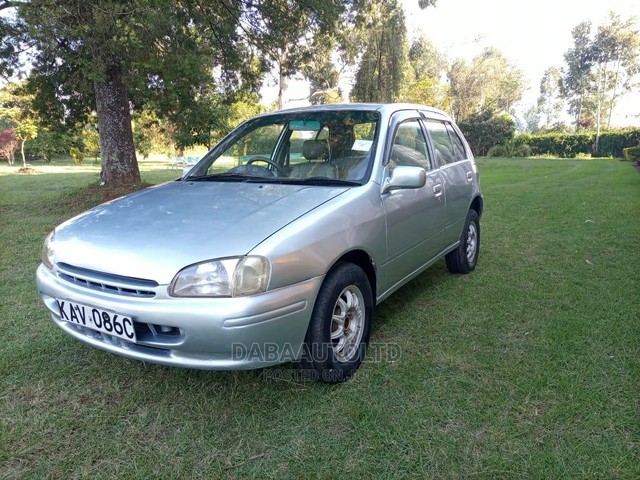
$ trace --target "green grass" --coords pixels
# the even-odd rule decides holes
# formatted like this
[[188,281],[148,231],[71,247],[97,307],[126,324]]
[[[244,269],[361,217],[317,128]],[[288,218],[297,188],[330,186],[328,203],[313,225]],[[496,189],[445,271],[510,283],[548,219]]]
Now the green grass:
[[[139,363],[96,350],[62,334],[51,322],[35,291],[34,276],[45,232],[85,206],[73,197],[96,178],[97,167],[70,168],[67,172],[20,176],[0,166],[0,478],[471,478],[640,478],[640,376],[639,225],[640,177],[630,164],[612,160],[546,160],[480,159],[479,166],[485,199],[480,260],[475,272],[467,276],[450,276],[442,261],[383,303],[376,311],[372,342],[397,345],[402,355],[397,361],[367,362],[353,380],[337,386],[274,379],[294,372],[290,366],[245,372],[192,371]],[[143,180],[152,183],[174,178],[177,172],[143,164]]]

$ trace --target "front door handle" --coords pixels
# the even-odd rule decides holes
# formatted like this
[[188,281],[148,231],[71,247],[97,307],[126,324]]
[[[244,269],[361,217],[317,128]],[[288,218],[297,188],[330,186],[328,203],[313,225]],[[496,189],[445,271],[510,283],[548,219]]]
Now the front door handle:
[[433,191],[436,197],[438,197],[442,196],[443,190],[442,184],[435,184],[433,187]]

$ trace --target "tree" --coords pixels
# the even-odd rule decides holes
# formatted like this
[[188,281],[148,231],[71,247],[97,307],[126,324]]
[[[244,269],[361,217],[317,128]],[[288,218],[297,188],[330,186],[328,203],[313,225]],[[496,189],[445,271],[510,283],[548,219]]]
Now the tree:
[[14,164],[15,155],[15,151],[18,145],[18,141],[12,128],[8,128],[0,131],[0,156],[5,158],[10,166]]
[[561,96],[562,80],[562,71],[556,67],[550,67],[545,71],[540,83],[540,95],[537,104],[538,112],[542,118],[542,126],[549,127],[555,124],[559,121],[563,105],[563,100]]
[[407,35],[404,12],[397,0],[376,0],[365,3],[358,19],[359,28],[365,29],[368,33],[360,64],[355,77],[355,82],[351,95],[355,101],[366,102],[394,102],[399,98],[405,75],[408,58]]
[[536,105],[531,105],[530,107],[519,115],[512,111],[512,115],[516,123],[516,131],[523,132],[534,133],[540,130],[540,125],[541,115],[539,109]]
[[[67,155],[71,147],[74,143],[74,138],[77,134],[75,128],[70,128],[65,131],[56,130],[45,126],[40,122],[38,134],[36,138],[25,144],[25,153],[27,157],[38,157],[42,159],[46,162],[50,162],[53,155]],[[94,130],[94,138],[96,138],[96,146],[100,142],[97,138],[97,131]]]
[[564,55],[567,67],[564,73],[562,87],[562,94],[569,104],[569,113],[574,115],[576,130],[588,125],[589,121],[585,121],[585,113],[592,109],[588,108],[593,102],[593,81],[591,71],[591,67],[593,63],[591,47],[591,22],[582,22],[572,30],[574,45]]
[[425,36],[421,36],[412,42],[409,51],[409,61],[416,79],[420,79],[426,77],[438,80],[445,75],[448,68],[448,62],[446,57],[436,49],[436,48]]
[[272,0],[268,1],[244,2],[244,11],[241,16],[240,26],[246,34],[249,42],[263,55],[269,67],[275,70],[278,84],[278,108],[283,108],[289,78],[300,70],[306,57],[313,51],[310,46],[317,35],[327,36],[336,31],[345,10],[345,2],[334,0],[307,0],[303,2],[291,0]]
[[[114,186],[138,182],[140,178],[136,159],[131,126],[131,109],[150,104],[164,115],[177,118],[180,111],[197,110],[200,98],[195,90],[202,85],[238,85],[244,78],[243,66],[247,57],[237,31],[240,8],[230,8],[242,2],[212,2],[161,0],[30,0],[16,1],[8,0],[0,3],[0,10],[12,9],[11,15],[2,15],[3,45],[7,45],[7,31],[14,36],[3,52],[11,57],[12,62],[0,62],[6,74],[20,62],[19,51],[31,47],[25,60],[33,67],[29,83],[36,93],[36,105],[44,111],[48,105],[51,116],[62,122],[76,124],[94,109],[97,113],[104,182]],[[219,67],[219,75],[215,79],[210,72]]]
[[20,147],[21,155],[23,163],[23,168],[27,168],[25,152],[24,146],[27,141],[33,139],[37,136],[38,132],[38,127],[35,120],[32,118],[24,118],[14,130],[16,138],[20,141]]
[[575,116],[576,129],[587,128],[595,128],[596,132],[594,154],[598,153],[599,139],[604,117],[608,118],[606,126],[610,126],[612,112],[619,97],[634,87],[634,78],[640,70],[640,34],[636,28],[634,19],[622,20],[618,15],[611,13],[609,23],[602,25],[593,34],[591,23],[584,22],[576,26],[572,31],[574,45],[564,54],[567,66],[563,79],[563,94],[569,101],[569,112]]
[[309,102],[313,105],[317,105],[339,103],[342,101],[342,93],[338,86],[340,73],[334,61],[338,48],[338,36],[336,33],[316,35],[308,51],[305,56],[301,71],[305,78],[309,81],[310,89]]
[[408,57],[409,63],[409,70],[406,76],[405,86],[402,90],[401,100],[407,102],[433,106],[445,110],[451,109],[448,86],[442,84],[441,80],[446,74],[448,67],[447,59],[435,49],[432,43],[424,37],[420,37],[411,44]]
[[24,83],[11,83],[0,92],[0,117],[4,117],[4,122],[13,126],[13,133],[19,145],[23,164],[23,168],[27,168],[25,152],[25,143],[29,140],[34,139],[38,133],[38,119],[32,108],[33,97],[27,93]]
[[465,60],[460,59],[454,62],[448,73],[453,116],[459,121],[467,119],[472,115],[487,111],[503,113],[509,112],[513,104],[521,99],[524,88],[524,84],[522,72],[511,64],[501,52],[494,48],[487,48],[468,64]]
[[634,29],[634,20],[628,20],[623,22],[619,16],[611,13],[610,18],[610,23],[599,27],[591,46],[591,56],[596,82],[596,136],[594,148],[594,154],[598,153],[603,111],[608,110],[608,116],[607,125],[610,125],[611,116],[616,100],[620,93],[631,89],[633,85],[632,78],[640,71],[639,52],[640,38],[637,30]]

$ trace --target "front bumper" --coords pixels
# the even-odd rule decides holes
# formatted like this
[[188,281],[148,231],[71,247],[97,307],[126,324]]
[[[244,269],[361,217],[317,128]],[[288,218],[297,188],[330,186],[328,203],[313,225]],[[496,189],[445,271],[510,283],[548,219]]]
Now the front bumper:
[[[153,363],[191,368],[228,370],[259,368],[294,360],[300,355],[312,311],[323,277],[317,277],[261,295],[235,298],[175,298],[167,296],[167,285],[157,287],[155,298],[133,298],[109,292],[101,292],[68,282],[41,264],[36,273],[37,289],[55,324],[68,334],[95,347],[124,356]],[[55,298],[75,302],[130,315],[134,322],[137,338],[136,344],[116,337],[61,320]]]

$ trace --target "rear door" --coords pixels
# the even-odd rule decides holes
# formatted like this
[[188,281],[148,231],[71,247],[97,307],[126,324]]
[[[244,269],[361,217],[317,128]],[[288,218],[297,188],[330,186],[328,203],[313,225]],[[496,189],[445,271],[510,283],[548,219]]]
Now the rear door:
[[460,238],[474,191],[473,181],[475,177],[472,158],[467,148],[452,124],[447,121],[426,118],[424,122],[432,145],[435,158],[441,172],[446,203],[446,219],[444,227],[443,238],[445,246],[451,245]]

